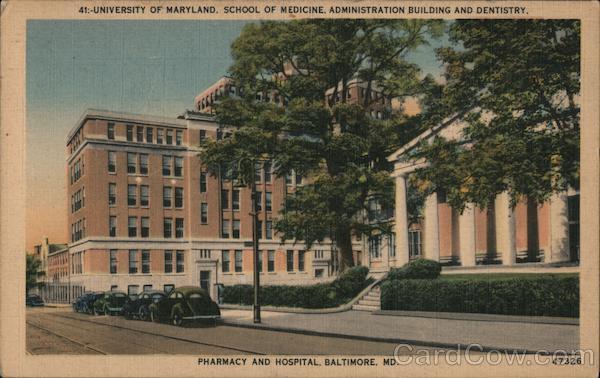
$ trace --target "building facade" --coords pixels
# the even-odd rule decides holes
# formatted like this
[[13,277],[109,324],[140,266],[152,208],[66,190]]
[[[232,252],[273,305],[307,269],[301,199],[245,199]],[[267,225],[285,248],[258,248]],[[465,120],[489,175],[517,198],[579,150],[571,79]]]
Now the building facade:
[[550,200],[541,204],[522,200],[514,208],[510,206],[510,199],[507,193],[499,194],[487,208],[481,209],[470,203],[462,213],[451,208],[440,193],[434,193],[427,198],[419,221],[411,221],[407,210],[408,182],[411,173],[428,163],[409,158],[409,153],[419,142],[439,135],[447,139],[461,139],[463,125],[457,121],[451,121],[428,130],[389,157],[394,166],[393,176],[395,180],[395,208],[393,212],[394,234],[385,236],[373,235],[368,240],[368,263],[373,271],[386,271],[393,267],[399,267],[418,256],[437,261],[449,267],[445,270],[471,271],[484,266],[511,269],[520,267],[547,268],[579,265],[579,191],[572,189],[552,196]]
[[[69,224],[69,245],[71,284],[84,286],[86,290],[121,290],[133,293],[151,288],[168,290],[174,286],[193,285],[205,287],[215,294],[215,284],[251,284],[253,271],[251,203],[249,189],[237,186],[235,180],[225,174],[213,176],[202,165],[198,157],[200,142],[207,138],[219,139],[226,136],[211,116],[195,112],[187,112],[179,118],[170,119],[97,110],[87,110],[67,137],[68,196],[70,201]],[[265,161],[257,170],[258,199],[262,277],[263,283],[305,283],[328,279],[331,275],[331,245],[325,244],[306,252],[301,244],[281,243],[273,226],[286,194],[302,184],[303,178],[296,175],[280,179],[274,175],[271,161]]]

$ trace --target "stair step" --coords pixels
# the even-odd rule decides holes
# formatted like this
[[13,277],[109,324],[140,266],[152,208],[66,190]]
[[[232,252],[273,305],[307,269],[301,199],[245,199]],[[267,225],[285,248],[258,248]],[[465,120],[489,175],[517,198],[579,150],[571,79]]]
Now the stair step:
[[372,300],[360,299],[357,304],[362,305],[366,305],[379,307],[380,305],[380,301],[378,300]]
[[364,311],[372,312],[380,309],[376,306],[364,305],[356,304],[352,306],[352,308],[353,310]]
[[379,299],[380,297],[380,295],[379,294],[369,293],[363,297],[366,298],[375,298]]

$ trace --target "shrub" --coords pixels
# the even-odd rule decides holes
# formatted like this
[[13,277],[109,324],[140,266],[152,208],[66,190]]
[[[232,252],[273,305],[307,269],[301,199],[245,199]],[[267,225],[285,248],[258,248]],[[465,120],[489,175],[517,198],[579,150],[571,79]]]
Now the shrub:
[[441,265],[436,261],[419,258],[409,262],[400,268],[395,268],[391,269],[388,275],[388,279],[392,280],[403,279],[435,279],[439,277],[441,270]]
[[[296,286],[286,285],[277,285],[261,286],[260,295],[261,305],[265,305],[285,307],[320,308],[336,307],[345,303],[360,293],[372,280],[367,279],[368,268],[360,266],[349,269],[330,283],[322,283],[311,285]],[[223,302],[231,304],[251,305],[253,301],[253,285],[233,285],[224,287],[223,296]]]
[[383,283],[381,297],[381,309],[388,310],[450,312],[537,316],[556,316],[579,317],[579,277],[558,277],[550,275],[548,277],[540,277],[501,279],[427,280],[389,280]]

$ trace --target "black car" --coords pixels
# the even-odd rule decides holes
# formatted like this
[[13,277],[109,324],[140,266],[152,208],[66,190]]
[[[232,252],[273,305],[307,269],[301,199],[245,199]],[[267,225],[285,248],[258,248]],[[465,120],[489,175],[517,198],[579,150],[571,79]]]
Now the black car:
[[77,312],[81,312],[91,314],[93,314],[93,306],[96,300],[97,300],[105,294],[102,292],[89,292],[83,294],[74,301],[73,306],[73,310]]
[[94,302],[93,309],[94,315],[98,315],[102,314],[107,315],[116,315],[121,314],[123,306],[128,296],[123,292],[117,291],[107,291],[99,298]]
[[211,320],[215,325],[220,316],[220,310],[218,306],[210,297],[207,291],[198,287],[187,286],[173,289],[167,296],[149,306],[151,319],[152,321],[157,322],[164,320],[170,321],[173,325],[180,326],[186,321],[190,321]]
[[39,306],[44,306],[45,304],[41,297],[39,295],[35,294],[28,294],[26,297],[26,306],[30,306],[34,307]]
[[141,320],[145,321],[150,319],[149,307],[152,303],[156,303],[166,296],[164,292],[156,290],[147,290],[136,296],[130,296],[126,301],[123,307],[123,314],[126,318],[131,319],[135,317],[139,318]]

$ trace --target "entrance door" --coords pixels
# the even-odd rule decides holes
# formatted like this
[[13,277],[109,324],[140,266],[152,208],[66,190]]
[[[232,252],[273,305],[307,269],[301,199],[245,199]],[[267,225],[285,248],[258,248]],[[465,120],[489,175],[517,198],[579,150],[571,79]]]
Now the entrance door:
[[200,272],[200,287],[210,293],[210,271],[203,270],[201,271]]

